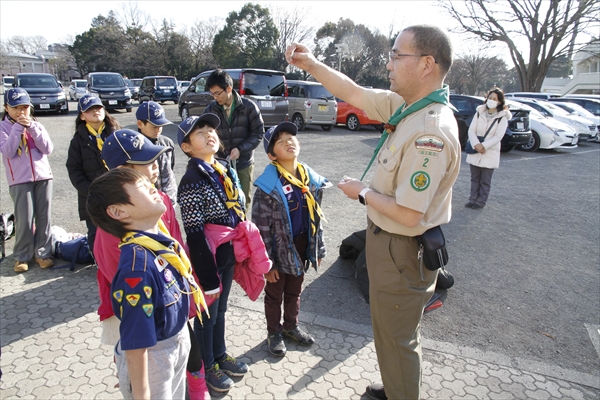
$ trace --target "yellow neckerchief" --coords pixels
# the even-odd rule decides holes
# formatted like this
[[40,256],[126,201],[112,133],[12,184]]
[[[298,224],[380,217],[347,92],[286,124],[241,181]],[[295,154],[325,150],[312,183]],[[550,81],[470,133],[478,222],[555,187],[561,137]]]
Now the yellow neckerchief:
[[[23,148],[25,150],[25,154],[29,154],[29,146],[27,140],[27,132],[25,128],[21,136],[20,144],[17,150],[18,156],[21,156]],[[8,112],[7,114],[7,118],[11,124],[15,124],[17,120],[15,120],[8,115]]]
[[245,215],[244,211],[241,206],[239,200],[239,194],[238,190],[236,186],[228,175],[226,168],[216,160],[211,166],[216,171],[223,177],[223,186],[224,186],[227,198],[226,205],[228,209],[233,209],[240,219],[240,220],[245,221]]
[[[104,121],[97,131],[90,125],[86,122],[86,127],[91,134],[95,136],[97,146],[101,154],[103,147],[104,141],[101,136],[103,131],[105,127]],[[103,158],[102,160],[107,170],[109,169],[104,160]]]
[[160,231],[174,243],[173,250],[140,232],[136,233],[132,232],[128,232],[122,239],[119,245],[119,248],[126,244],[137,244],[147,249],[156,255],[163,258],[171,265],[189,282],[191,293],[182,292],[186,294],[192,294],[198,317],[202,323],[201,308],[202,306],[210,319],[208,309],[202,291],[194,279],[190,262],[185,252],[177,241],[171,237],[167,229],[162,220],[159,220],[158,225]]
[[305,168],[302,164],[298,163],[298,172],[301,178],[299,179],[284,168],[275,161],[271,163],[276,167],[278,172],[288,181],[295,186],[300,188],[305,195],[309,213],[312,234],[316,233],[317,228],[315,224],[315,212],[323,221],[327,222],[318,203],[313,196],[309,187],[310,182],[308,174]]

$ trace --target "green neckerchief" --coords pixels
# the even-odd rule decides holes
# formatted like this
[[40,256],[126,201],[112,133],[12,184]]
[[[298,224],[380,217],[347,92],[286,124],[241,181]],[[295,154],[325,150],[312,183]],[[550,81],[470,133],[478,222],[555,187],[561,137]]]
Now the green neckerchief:
[[360,180],[362,181],[389,135],[394,131],[399,122],[407,116],[415,112],[420,110],[433,103],[439,103],[450,106],[448,85],[443,85],[443,87],[431,93],[427,96],[410,105],[409,107],[405,108],[406,103],[403,103],[394,113],[390,118],[375,149],[373,155],[366,168]]

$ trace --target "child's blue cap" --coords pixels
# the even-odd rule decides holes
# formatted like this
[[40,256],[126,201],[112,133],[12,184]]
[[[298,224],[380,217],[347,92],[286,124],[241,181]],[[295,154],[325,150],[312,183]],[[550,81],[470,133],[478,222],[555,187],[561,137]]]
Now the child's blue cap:
[[181,146],[186,136],[194,130],[195,126],[204,121],[208,123],[212,127],[216,130],[220,126],[220,121],[219,117],[215,114],[211,113],[206,113],[199,116],[193,116],[187,118],[179,124],[177,136],[178,142],[180,146]]
[[162,106],[156,102],[152,101],[148,101],[140,104],[136,112],[136,119],[140,121],[146,121],[150,123],[155,126],[163,126],[168,125],[173,123],[165,117],[165,112]]
[[288,122],[282,122],[277,125],[270,128],[265,132],[263,142],[266,153],[268,154],[270,148],[271,140],[275,134],[279,132],[284,131],[296,136],[298,131],[297,127],[294,123]]
[[9,88],[4,95],[4,100],[5,104],[7,104],[11,107],[16,107],[22,105],[27,105],[31,106],[31,102],[30,97],[26,90],[20,87]]
[[78,112],[85,112],[90,108],[94,106],[98,106],[105,107],[102,103],[101,99],[94,95],[90,94],[85,95],[79,99],[78,104]]
[[147,138],[142,134],[130,129],[122,129],[116,131],[107,138],[104,143],[102,152],[102,156],[108,168],[113,169],[126,164],[146,165],[152,163],[163,153],[173,149],[167,146],[155,145]]

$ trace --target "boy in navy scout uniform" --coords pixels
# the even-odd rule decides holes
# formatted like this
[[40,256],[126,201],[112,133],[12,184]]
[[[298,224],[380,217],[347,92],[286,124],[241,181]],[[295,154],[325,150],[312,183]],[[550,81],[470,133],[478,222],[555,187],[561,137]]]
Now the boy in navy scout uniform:
[[[256,189],[252,209],[253,222],[257,225],[269,256],[273,262],[272,270],[265,275],[267,282],[265,288],[265,313],[267,322],[269,354],[279,357],[285,356],[287,350],[283,339],[283,335],[303,345],[312,345],[315,339],[298,327],[298,317],[300,306],[300,296],[305,272],[311,264],[315,270],[325,256],[325,247],[323,242],[321,220],[323,216],[319,205],[322,198],[322,189],[331,186],[327,180],[297,160],[300,149],[300,145],[297,138],[297,127],[291,122],[283,122],[265,132],[264,143],[265,151],[272,162],[255,182]],[[283,301],[283,326],[281,322],[281,307]]]
[[117,168],[106,173],[94,181],[90,187],[87,204],[87,208],[95,224],[107,232],[121,238],[119,267],[111,286],[111,298],[114,312],[120,320],[120,339],[115,348],[115,358],[121,390],[125,398],[181,399],[185,397],[185,374],[190,345],[189,333],[185,326],[189,313],[189,294],[193,293],[196,306],[201,303],[199,290],[191,274],[191,267],[183,248],[170,235],[160,219],[166,208],[161,196],[145,176],[136,170],[127,168]]

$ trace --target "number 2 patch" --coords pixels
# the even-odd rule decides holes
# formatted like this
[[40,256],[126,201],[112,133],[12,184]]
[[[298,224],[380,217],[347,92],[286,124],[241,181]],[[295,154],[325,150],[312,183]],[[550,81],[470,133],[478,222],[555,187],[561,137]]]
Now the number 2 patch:
[[416,171],[412,176],[410,181],[411,187],[415,190],[419,192],[421,192],[425,190],[429,187],[430,183],[430,178],[428,174],[426,172],[422,171]]

